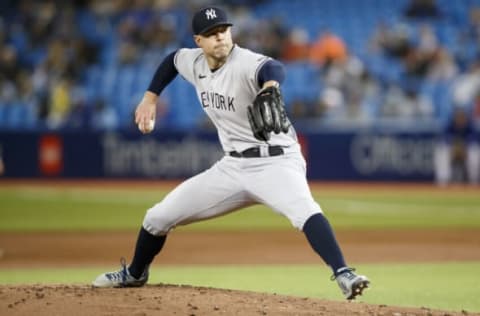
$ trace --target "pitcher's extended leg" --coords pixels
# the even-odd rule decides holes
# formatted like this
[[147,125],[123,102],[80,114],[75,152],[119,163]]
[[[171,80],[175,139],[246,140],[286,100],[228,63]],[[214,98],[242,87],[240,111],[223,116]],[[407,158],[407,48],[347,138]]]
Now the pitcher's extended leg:
[[[336,280],[344,295],[348,299],[352,299],[361,294],[364,289],[368,287],[369,281],[365,276],[355,274],[353,269],[347,266],[335,236],[333,230],[318,204],[312,197],[305,175],[305,164],[303,158],[298,155],[292,155],[278,157],[278,162],[269,166],[265,165],[262,173],[253,175],[255,185],[253,191],[261,202],[266,204],[279,213],[287,217],[295,228],[303,231],[313,250],[334,270],[332,279]],[[274,183],[276,190],[270,190]]]
[[156,255],[161,251],[165,242],[167,235],[155,236],[147,231],[142,227],[140,230],[137,240],[133,259],[128,269],[132,276],[138,279],[151,263]]
[[92,284],[98,287],[119,287],[142,286],[148,281],[148,270],[155,257],[162,249],[169,231],[177,225],[182,225],[222,215],[250,204],[251,200],[244,191],[232,172],[236,167],[233,159],[228,157],[223,159],[208,170],[183,182],[172,191],[161,201],[148,210],[138,236],[133,259],[129,268],[122,260],[122,268],[117,271],[101,274]]
[[338,244],[331,226],[326,218],[321,212],[310,217],[306,222],[303,228],[303,231],[308,241],[313,249],[331,268],[335,275],[339,269],[346,267],[346,264],[341,250]]

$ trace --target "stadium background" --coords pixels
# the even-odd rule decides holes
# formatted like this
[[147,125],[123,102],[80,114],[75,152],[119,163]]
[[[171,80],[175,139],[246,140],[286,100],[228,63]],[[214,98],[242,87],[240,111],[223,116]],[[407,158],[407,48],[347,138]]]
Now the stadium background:
[[[457,135],[469,144],[478,144],[478,126],[480,118],[480,43],[480,0],[449,1],[405,0],[392,2],[379,0],[264,1],[219,1],[220,5],[227,7],[234,23],[234,40],[241,45],[280,59],[287,66],[287,78],[283,90],[289,114],[301,134],[311,179],[360,180],[468,181],[467,176],[460,174],[454,179],[438,179],[434,154],[439,140],[447,143]],[[109,143],[125,147],[139,135],[133,123],[132,112],[163,56],[181,46],[193,47],[189,18],[193,11],[206,1],[145,1],[2,1],[0,25],[0,149],[5,177],[112,177],[185,177],[205,168],[221,154],[215,145],[216,137],[189,84],[179,77],[166,89],[159,104],[156,131],[148,140],[160,149],[171,148],[173,153],[157,161],[142,162],[125,152],[126,164],[140,164],[143,172],[129,168],[113,168],[108,165],[108,157],[119,154]],[[474,132],[456,132],[449,127],[456,108],[466,113]],[[168,164],[179,152],[196,153],[172,174],[157,170],[171,169]],[[472,182],[478,182],[478,167],[474,167]],[[73,142],[77,143],[72,150],[67,147]],[[480,160],[477,145],[475,160]],[[142,151],[132,145],[132,151]]]

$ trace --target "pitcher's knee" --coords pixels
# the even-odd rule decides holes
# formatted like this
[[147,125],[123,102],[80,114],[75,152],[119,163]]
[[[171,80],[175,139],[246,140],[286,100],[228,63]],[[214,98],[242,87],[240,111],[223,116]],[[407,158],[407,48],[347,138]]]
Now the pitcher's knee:
[[306,222],[311,216],[312,215],[307,215],[309,216],[304,216],[292,219],[290,219],[291,223],[297,230],[302,231],[304,226]]
[[175,225],[175,220],[171,217],[171,212],[167,212],[161,208],[157,205],[147,210],[143,223],[143,227],[150,233],[157,236],[167,234]]
[[308,219],[314,215],[319,213],[323,213],[322,210],[318,207],[319,208],[314,208],[309,211],[299,213],[295,213],[293,216],[289,216],[289,219],[292,224],[297,230],[302,231],[304,226]]

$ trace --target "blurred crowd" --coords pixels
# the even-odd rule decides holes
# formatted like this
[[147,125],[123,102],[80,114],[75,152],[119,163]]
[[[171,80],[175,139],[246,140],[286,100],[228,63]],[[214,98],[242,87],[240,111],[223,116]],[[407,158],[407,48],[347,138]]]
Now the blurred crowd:
[[[433,25],[440,25],[450,17],[437,6],[435,0],[412,0],[396,21],[378,24],[370,38],[365,38],[366,52],[354,52],[344,39],[326,26],[313,35],[301,27],[288,25],[274,14],[267,18],[256,18],[252,9],[269,1],[236,0],[216,2],[228,8],[234,22],[233,35],[236,43],[279,59],[288,65],[303,64],[315,70],[316,80],[307,88],[315,92],[313,98],[297,96],[289,100],[288,111],[295,120],[366,122],[379,119],[435,119],[439,117],[439,100],[446,104],[442,109],[445,126],[454,108],[462,108],[474,122],[480,122],[480,6],[471,8],[459,33],[454,36],[449,45],[442,43]],[[112,129],[121,127],[119,114],[111,100],[98,95],[90,95],[85,86],[85,73],[91,66],[101,64],[125,65],[150,64],[153,71],[163,55],[181,46],[194,47],[189,24],[191,13],[208,1],[140,0],[85,0],[70,1],[48,0],[22,0],[18,1],[2,1],[0,21],[0,107],[26,107],[36,125],[50,129],[73,128]],[[383,62],[384,69],[371,69]],[[388,67],[389,77],[383,77]],[[164,106],[168,108],[169,103],[163,99]],[[444,95],[446,86],[450,93]]]
[[[459,108],[468,113],[468,118],[479,124],[480,120],[480,6],[472,7],[463,27],[458,33],[450,32],[448,45],[441,43],[435,25],[446,24],[451,18],[440,10],[432,0],[411,1],[410,6],[393,22],[378,24],[371,37],[367,39],[367,52],[362,55],[350,50],[342,38],[327,29],[321,30],[318,36],[313,42],[309,42],[306,31],[298,28],[291,30],[282,48],[281,58],[285,61],[306,61],[313,65],[318,65],[322,88],[318,98],[314,100],[295,100],[292,110],[294,115],[300,117],[326,117],[330,119],[361,121],[381,118],[412,121],[439,119],[445,126],[452,117],[455,109]],[[373,58],[380,69],[372,69],[370,62]]]

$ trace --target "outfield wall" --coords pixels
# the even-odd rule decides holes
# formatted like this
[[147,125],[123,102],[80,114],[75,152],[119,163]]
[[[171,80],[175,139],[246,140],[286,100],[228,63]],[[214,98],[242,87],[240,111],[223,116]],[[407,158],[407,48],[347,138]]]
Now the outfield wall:
[[[168,179],[188,177],[205,169],[221,157],[223,153],[218,143],[216,134],[212,133],[195,134],[168,132],[158,132],[145,136],[133,131],[104,133],[98,132],[73,132],[51,133],[27,132],[20,133],[0,132],[0,147],[5,169],[3,177],[13,178],[36,177],[95,178],[99,177],[116,178],[137,178]],[[308,178],[314,180],[359,180],[432,181],[434,176],[433,163],[433,154],[436,141],[435,134],[430,132],[408,133],[392,133],[366,131],[361,133],[343,132],[307,133],[299,135],[301,144],[308,163]]]

